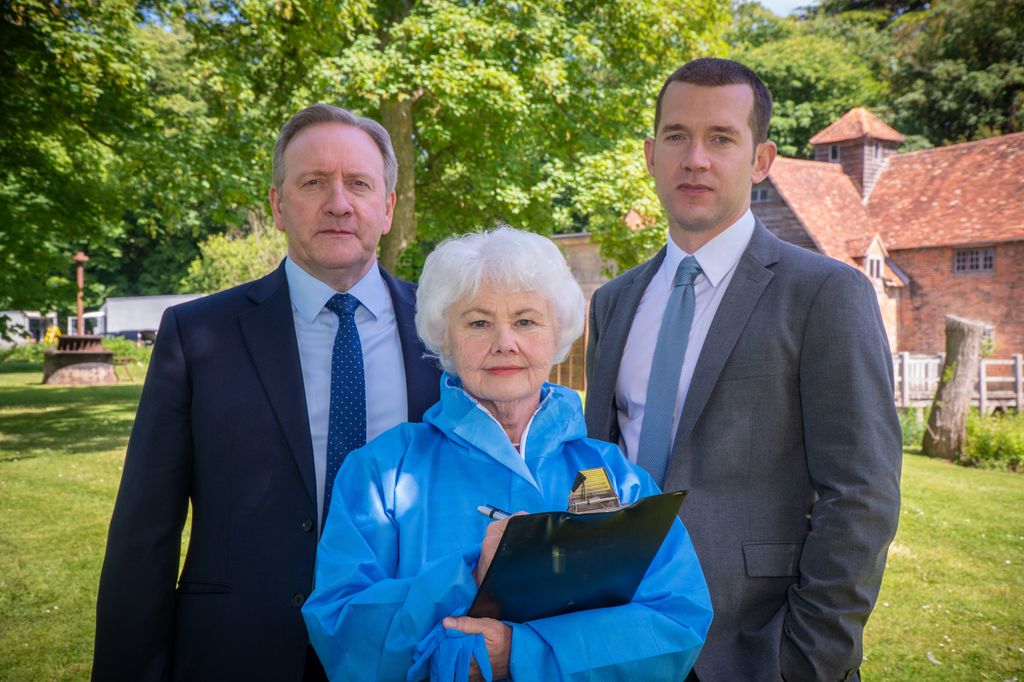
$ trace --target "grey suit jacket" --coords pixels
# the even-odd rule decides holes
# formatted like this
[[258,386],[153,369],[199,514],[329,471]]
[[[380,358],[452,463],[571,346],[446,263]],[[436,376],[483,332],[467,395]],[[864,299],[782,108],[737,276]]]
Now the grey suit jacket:
[[[862,629],[878,595],[886,554],[898,523],[901,435],[894,404],[891,358],[873,287],[858,270],[779,240],[758,223],[707,334],[684,405],[666,476],[665,490],[690,489],[680,515],[692,538],[709,585],[715,614],[708,638],[694,669],[702,681],[855,679],[862,656]],[[664,257],[664,251],[598,289],[591,302],[586,417],[590,436],[619,442],[614,394],[622,353],[638,303]]]

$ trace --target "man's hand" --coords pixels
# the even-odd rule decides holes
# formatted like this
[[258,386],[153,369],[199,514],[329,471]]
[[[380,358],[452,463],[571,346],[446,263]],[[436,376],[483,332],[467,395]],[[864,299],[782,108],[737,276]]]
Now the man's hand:
[[[491,667],[493,680],[504,680],[510,677],[509,667],[511,647],[512,632],[511,628],[500,621],[488,618],[474,618],[466,616],[444,618],[443,627],[460,631],[467,634],[482,634],[485,640]],[[471,662],[470,681],[475,682],[483,679],[476,659]],[[507,519],[490,525],[504,524]],[[491,536],[489,527],[487,536]]]

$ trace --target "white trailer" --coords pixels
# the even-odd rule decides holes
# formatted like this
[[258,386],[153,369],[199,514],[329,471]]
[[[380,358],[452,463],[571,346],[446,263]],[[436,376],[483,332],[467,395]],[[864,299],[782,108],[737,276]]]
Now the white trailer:
[[100,307],[97,333],[109,335],[129,336],[133,334],[152,334],[157,330],[164,311],[170,306],[200,298],[204,294],[182,294],[180,295],[170,295],[119,297],[109,299]]

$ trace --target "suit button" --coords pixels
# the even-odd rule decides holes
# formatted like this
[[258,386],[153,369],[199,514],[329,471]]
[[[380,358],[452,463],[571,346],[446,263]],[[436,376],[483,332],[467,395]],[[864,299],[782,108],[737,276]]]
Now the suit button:
[[301,607],[306,599],[305,595],[301,593],[295,593],[291,599],[291,604],[296,607]]
[[306,532],[310,532],[313,528],[313,523],[312,519],[308,518],[302,521],[302,529]]

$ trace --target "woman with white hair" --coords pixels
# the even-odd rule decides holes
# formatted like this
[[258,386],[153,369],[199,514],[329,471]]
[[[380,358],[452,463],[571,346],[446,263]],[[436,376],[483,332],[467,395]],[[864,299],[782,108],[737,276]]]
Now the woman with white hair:
[[699,653],[712,618],[707,586],[685,528],[676,520],[629,605],[575,612],[520,624],[465,616],[493,556],[506,521],[490,523],[475,510],[484,503],[515,511],[565,511],[571,486],[580,470],[603,467],[623,504],[660,492],[646,473],[626,460],[614,445],[586,437],[581,404],[576,392],[546,382],[553,363],[563,360],[584,327],[584,297],[556,246],[548,238],[509,228],[446,240],[427,258],[418,287],[417,332],[442,365],[441,400],[425,414],[423,423],[399,425],[348,456],[339,474],[318,553],[314,591],[302,609],[311,638],[330,679],[404,680],[431,679],[683,679]]

